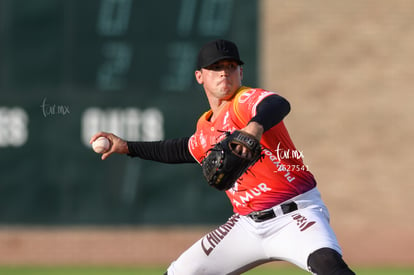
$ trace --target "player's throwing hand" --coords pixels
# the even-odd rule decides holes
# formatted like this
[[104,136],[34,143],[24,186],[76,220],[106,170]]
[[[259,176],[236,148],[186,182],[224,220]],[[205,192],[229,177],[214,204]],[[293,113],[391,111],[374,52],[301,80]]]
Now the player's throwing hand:
[[89,143],[91,144],[97,139],[100,137],[104,137],[108,139],[110,142],[110,147],[106,152],[102,154],[101,159],[104,160],[112,154],[112,153],[127,154],[129,153],[127,142],[119,137],[111,133],[103,132],[99,132],[94,135],[91,138]]

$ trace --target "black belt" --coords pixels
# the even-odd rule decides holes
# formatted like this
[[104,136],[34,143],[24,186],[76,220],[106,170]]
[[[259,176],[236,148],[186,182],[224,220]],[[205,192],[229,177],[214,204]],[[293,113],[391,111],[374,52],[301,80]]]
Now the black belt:
[[[256,222],[262,222],[276,217],[277,216],[274,210],[272,209],[266,209],[268,210],[256,211],[249,214],[247,215]],[[290,203],[285,203],[280,206],[283,214],[287,214],[294,211],[298,210],[298,205],[294,202],[288,202]]]

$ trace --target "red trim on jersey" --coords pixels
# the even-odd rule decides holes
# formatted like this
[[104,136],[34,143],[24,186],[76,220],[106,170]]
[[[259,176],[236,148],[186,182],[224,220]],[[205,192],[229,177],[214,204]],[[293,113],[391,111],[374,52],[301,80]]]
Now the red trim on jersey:
[[[316,183],[313,176],[304,164],[302,158],[302,152],[296,149],[283,122],[282,121],[264,133],[261,140],[261,144],[264,148],[264,158],[256,164],[238,180],[234,187],[226,192],[233,206],[235,212],[245,215],[251,212],[267,209],[305,192],[315,187]],[[231,101],[227,103],[213,121],[209,121],[212,114],[211,110],[203,114],[198,121],[196,131],[191,137],[189,143],[189,151],[200,164],[209,149],[223,137],[223,131],[231,131],[244,128],[255,114],[257,105],[266,97],[275,93],[260,89],[241,87]]]

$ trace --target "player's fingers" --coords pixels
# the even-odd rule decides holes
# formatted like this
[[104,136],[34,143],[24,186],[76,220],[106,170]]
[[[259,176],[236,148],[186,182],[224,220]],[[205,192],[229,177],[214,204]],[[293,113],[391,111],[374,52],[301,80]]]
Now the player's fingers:
[[104,160],[110,156],[113,152],[114,151],[110,150],[102,154],[101,159]]
[[108,138],[108,140],[110,135],[112,134],[104,132],[99,132],[95,134],[91,137],[89,144],[90,143],[91,144],[98,138],[102,136]]
[[242,150],[242,157],[247,158],[251,158],[251,153],[249,149],[247,147],[243,146],[241,147],[243,147]]
[[248,149],[246,148],[245,156],[246,158],[251,159],[252,157],[252,152]]
[[242,156],[243,148],[244,147],[239,144],[236,144],[232,149],[234,153],[240,156]]
[[99,132],[95,134],[90,138],[90,139],[89,143],[92,144],[97,138],[101,136],[103,132]]
[[233,148],[233,152],[240,156],[240,157],[249,158],[251,157],[251,153],[249,149],[246,147],[239,144],[238,144]]

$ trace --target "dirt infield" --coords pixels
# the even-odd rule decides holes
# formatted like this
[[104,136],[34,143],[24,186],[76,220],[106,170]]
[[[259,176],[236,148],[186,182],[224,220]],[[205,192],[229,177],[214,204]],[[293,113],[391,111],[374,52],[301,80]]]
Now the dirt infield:
[[49,228],[26,228],[4,228],[0,230],[0,265],[6,264],[11,265],[17,264],[38,265],[166,265],[173,260],[185,249],[204,234],[207,229],[195,228],[170,228],[166,229],[154,228]]
[[187,247],[201,236],[204,230],[194,229],[172,228],[168,229],[150,228],[146,229],[118,228],[28,228],[7,228],[0,230],[0,264],[59,265],[166,265],[176,257],[178,253]]
[[[0,265],[102,265],[145,266],[162,265],[166,266],[188,247],[211,229],[211,227],[197,228],[173,227],[169,228],[4,228],[0,230]],[[353,265],[412,266],[414,258],[410,244],[414,241],[412,230],[398,230],[398,236],[392,234],[385,228],[378,228],[378,230],[371,232],[352,230],[344,232],[340,231],[338,236],[343,247],[347,261]]]

